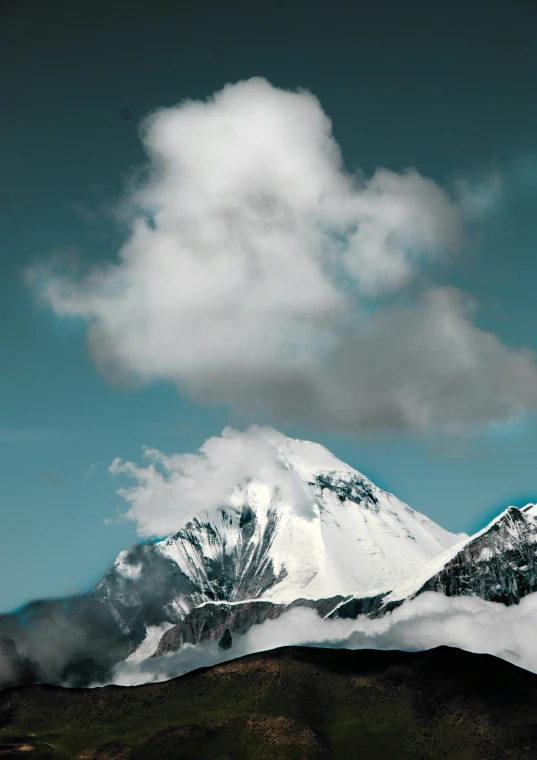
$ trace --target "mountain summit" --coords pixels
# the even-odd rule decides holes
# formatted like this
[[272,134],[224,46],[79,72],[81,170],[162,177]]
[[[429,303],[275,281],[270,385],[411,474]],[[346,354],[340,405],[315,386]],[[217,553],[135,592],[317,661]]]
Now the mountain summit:
[[368,597],[388,592],[421,570],[429,561],[460,541],[465,534],[452,534],[382,489],[317,443],[286,438],[278,443],[276,450],[277,469],[237,484],[225,504],[210,511],[202,511],[173,535],[152,545],[139,546],[121,553],[95,593],[115,606],[119,618],[139,602],[139,598],[156,573],[166,575],[168,582],[150,593],[160,595],[166,587],[166,598],[160,599],[166,609],[166,620],[175,622],[196,606],[209,602],[242,602],[246,600],[263,600],[286,605],[300,598],[315,600],[353,594]]
[[[461,540],[380,488],[363,475],[339,460],[320,444],[287,438],[278,448],[278,462],[294,476],[296,487],[285,497],[276,484],[258,479],[239,486],[231,494],[227,505],[210,513],[204,512],[174,535],[156,545],[159,551],[174,561],[199,589],[206,599],[237,600],[262,598],[286,604],[300,596],[316,599],[342,594],[359,593],[366,596],[390,589],[415,573],[429,560]],[[304,506],[292,502],[293,495],[297,501],[309,501],[310,509],[304,514]]]

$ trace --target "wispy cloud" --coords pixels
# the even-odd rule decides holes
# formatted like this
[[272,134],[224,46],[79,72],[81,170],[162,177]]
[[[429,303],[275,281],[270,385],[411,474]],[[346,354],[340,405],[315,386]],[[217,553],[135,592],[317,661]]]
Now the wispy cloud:
[[87,204],[81,201],[73,201],[70,205],[71,209],[80,217],[85,221],[92,225],[96,226],[100,223],[99,214],[89,208]]
[[89,467],[85,470],[84,475],[85,478],[89,478],[93,473],[98,463],[94,462],[89,465]]
[[146,467],[116,459],[108,468],[113,475],[125,475],[135,483],[129,488],[122,488],[118,492],[131,507],[124,517],[136,521],[141,536],[161,536],[169,534],[204,510],[210,510],[220,505],[228,504],[241,483],[243,488],[249,479],[261,477],[279,490],[286,505],[306,518],[311,517],[314,497],[294,471],[283,467],[278,457],[278,446],[286,437],[273,429],[254,426],[243,432],[226,427],[221,436],[208,438],[197,453],[166,455],[155,449],[145,448]]
[[458,177],[455,182],[455,190],[463,216],[471,220],[479,219],[487,214],[496,210],[501,201],[503,193],[503,182],[499,169],[495,168],[487,172],[473,177]]

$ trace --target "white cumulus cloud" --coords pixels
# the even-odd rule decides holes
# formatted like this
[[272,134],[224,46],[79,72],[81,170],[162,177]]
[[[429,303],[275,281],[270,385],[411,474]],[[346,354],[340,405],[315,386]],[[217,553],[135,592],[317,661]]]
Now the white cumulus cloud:
[[[157,110],[143,121],[140,133],[150,161],[142,179],[131,189],[122,209],[130,224],[128,237],[115,262],[81,274],[34,265],[28,276],[57,314],[87,320],[90,351],[99,370],[111,378],[144,382],[165,378],[196,399],[231,404],[249,413],[263,411],[277,420],[292,418],[313,426],[356,432],[368,428],[455,431],[511,418],[524,408],[537,406],[537,375],[533,355],[503,345],[475,325],[462,297],[451,290],[422,286],[422,274],[429,264],[450,256],[459,248],[463,210],[435,182],[410,169],[400,173],[381,168],[370,178],[347,173],[327,115],[311,92],[279,90],[261,77],[228,85],[205,101],[184,101],[173,107]],[[412,282],[418,288],[415,302],[398,298],[387,309],[385,304]],[[466,191],[466,206],[483,205],[478,197]],[[490,390],[491,376],[501,388],[501,394]]]

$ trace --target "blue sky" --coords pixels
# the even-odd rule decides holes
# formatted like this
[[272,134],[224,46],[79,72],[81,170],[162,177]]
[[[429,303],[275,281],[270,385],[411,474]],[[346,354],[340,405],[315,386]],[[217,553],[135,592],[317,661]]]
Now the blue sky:
[[[0,25],[2,140],[0,146],[0,470],[3,488],[0,564],[5,581],[0,588],[0,609],[8,609],[36,597],[65,594],[90,587],[120,550],[137,539],[134,524],[113,519],[124,508],[106,468],[114,458],[137,459],[144,444],[170,453],[193,450],[228,424],[243,427],[262,419],[232,406],[194,401],[164,379],[134,390],[115,386],[97,372],[86,348],[84,322],[59,318],[24,284],[24,267],[55,255],[78,255],[86,264],[113,261],[126,236],[109,214],[131,171],[146,160],[136,125],[149,111],[190,99],[204,99],[228,84],[260,75],[282,89],[307,88],[317,97],[330,119],[348,171],[359,168],[369,177],[381,166],[397,172],[409,166],[448,189],[461,177],[477,183],[484,177],[499,176],[502,196],[485,218],[469,224],[469,243],[460,257],[433,272],[437,282],[464,289],[478,301],[477,326],[495,333],[507,346],[537,348],[533,302],[537,270],[534,200],[537,183],[537,88],[536,75],[537,9],[530,2],[381,2],[333,3],[321,10],[299,1],[282,10],[239,2],[200,4],[194,9],[156,0],[149,15],[142,4],[130,3],[128,15],[101,2],[6,5]],[[284,432],[317,440],[380,484],[450,530],[475,530],[507,504],[537,499],[536,428],[530,413],[522,422],[457,436],[422,436],[407,432],[340,432],[299,420],[273,423]]]

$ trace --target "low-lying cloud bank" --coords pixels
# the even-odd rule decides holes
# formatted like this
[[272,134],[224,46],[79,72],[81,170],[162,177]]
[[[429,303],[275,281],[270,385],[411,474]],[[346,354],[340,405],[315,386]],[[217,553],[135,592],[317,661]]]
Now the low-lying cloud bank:
[[74,598],[66,609],[64,602],[51,602],[48,608],[43,602],[27,613],[24,621],[3,619],[0,640],[0,688],[31,682],[60,683],[66,686],[97,686],[109,683],[133,685],[173,678],[200,667],[210,666],[234,658],[283,646],[299,645],[355,649],[397,649],[407,651],[420,651],[443,645],[456,647],[473,652],[492,654],[533,672],[537,672],[537,594],[528,595],[517,605],[508,607],[473,597],[448,597],[428,591],[377,620],[362,616],[355,620],[323,620],[310,608],[294,608],[279,618],[251,628],[246,635],[234,638],[231,650],[221,650],[215,642],[184,646],[178,651],[158,658],[149,656],[139,662],[135,654],[125,660],[130,650],[129,642],[119,637],[111,619],[100,608],[99,602]]
[[475,597],[448,597],[431,592],[426,592],[382,618],[372,620],[363,616],[355,620],[323,620],[311,609],[295,608],[278,619],[254,627],[245,635],[234,639],[232,650],[222,651],[214,641],[196,646],[186,645],[176,652],[159,658],[149,658],[139,662],[122,663],[115,669],[112,683],[131,685],[173,678],[200,667],[209,666],[245,655],[289,645],[319,646],[333,648],[421,651],[443,645],[464,649],[471,652],[491,654],[537,673],[537,640],[535,636],[537,621],[537,594],[528,595],[516,606],[507,607],[503,605],[484,601]]
[[60,683],[71,686],[85,686],[92,682],[109,678],[112,667],[129,654],[129,641],[108,608],[89,594],[61,599],[50,599],[35,601],[12,613],[0,615],[0,688],[33,682]]
[[133,186],[122,207],[129,235],[115,263],[79,273],[41,264],[28,271],[28,279],[59,316],[83,318],[88,324],[88,343],[97,368],[111,379],[144,383],[165,378],[196,399],[234,405],[247,413],[268,414],[272,420],[298,420],[313,427],[354,432],[381,428],[454,433],[512,419],[524,409],[537,409],[537,367],[533,353],[508,346],[475,325],[473,300],[458,290],[433,283],[434,266],[462,255],[465,220],[483,217],[502,192],[498,178],[477,187],[460,181],[453,197],[432,180],[412,168],[398,173],[381,167],[370,178],[346,170],[328,118],[314,94],[280,90],[260,77],[226,86],[205,101],[187,101],[153,112],[142,122],[140,134],[150,162]]

